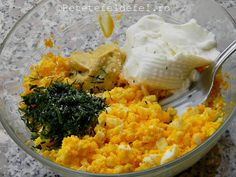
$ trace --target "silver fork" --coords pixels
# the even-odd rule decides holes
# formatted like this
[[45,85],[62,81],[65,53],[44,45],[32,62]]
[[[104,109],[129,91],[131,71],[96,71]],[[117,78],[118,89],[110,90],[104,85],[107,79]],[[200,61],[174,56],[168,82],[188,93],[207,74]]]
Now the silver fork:
[[182,113],[188,107],[192,107],[200,104],[206,101],[212,89],[215,78],[215,76],[218,70],[222,65],[229,57],[231,55],[236,51],[236,40],[234,40],[217,58],[215,62],[211,65],[203,72],[200,75],[199,79],[195,82],[192,83],[188,90],[177,95],[175,94],[171,96],[160,101],[160,103],[164,109],[168,109],[166,108],[171,107],[178,109],[178,113]]

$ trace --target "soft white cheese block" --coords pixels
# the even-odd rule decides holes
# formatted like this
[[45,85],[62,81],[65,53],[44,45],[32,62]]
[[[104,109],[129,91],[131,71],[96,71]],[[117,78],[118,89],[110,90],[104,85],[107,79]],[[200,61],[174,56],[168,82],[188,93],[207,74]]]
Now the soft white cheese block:
[[127,59],[122,72],[125,79],[131,84],[143,84],[155,88],[172,90],[174,91],[188,87],[191,81],[190,77],[195,68],[208,65],[215,60],[219,53],[216,49],[216,42],[214,34],[208,31],[196,23],[196,20],[192,19],[188,23],[180,25],[167,23],[160,17],[156,15],[149,15],[141,18],[138,22],[127,29],[126,36],[126,40],[123,49],[127,55]]

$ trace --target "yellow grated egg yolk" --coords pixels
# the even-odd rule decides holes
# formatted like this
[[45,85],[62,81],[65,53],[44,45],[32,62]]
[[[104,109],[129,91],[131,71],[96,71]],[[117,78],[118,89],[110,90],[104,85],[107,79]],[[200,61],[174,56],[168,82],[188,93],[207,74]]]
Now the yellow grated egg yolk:
[[[125,85],[124,87],[116,87],[111,90],[100,93],[105,99],[108,105],[107,109],[100,114],[98,118],[98,123],[95,128],[95,136],[85,136],[82,138],[73,135],[64,138],[61,147],[56,150],[49,150],[46,148],[47,142],[40,152],[46,157],[57,163],[73,169],[96,173],[103,173],[110,174],[139,171],[143,170],[164,164],[181,156],[192,150],[203,142],[217,130],[222,123],[224,114],[223,110],[225,103],[220,93],[220,88],[227,89],[228,85],[224,80],[220,72],[216,78],[212,93],[210,97],[206,103],[193,108],[189,108],[183,115],[177,115],[176,109],[170,108],[165,112],[158,103],[158,99],[170,94],[165,91],[154,92],[149,92],[143,87]],[[32,92],[31,87],[34,85],[45,87],[49,86],[51,82],[58,80],[68,83],[75,82],[69,76],[72,70],[67,58],[48,53],[42,57],[41,61],[37,65],[32,67],[29,75],[25,77],[23,85],[26,91],[21,95],[26,95]],[[41,144],[42,139],[37,138],[34,145]],[[121,79],[121,84],[126,82]]]
[[190,151],[203,142],[216,131],[223,121],[222,116],[222,109],[224,102],[219,94],[214,100],[218,100],[210,103],[211,107],[204,105],[200,105],[194,108],[189,108],[183,115],[178,116],[173,108],[170,108],[166,111],[162,110],[155,95],[145,95],[141,88],[137,87],[129,87],[125,88],[117,87],[109,91],[104,92],[103,96],[109,106],[106,111],[102,112],[98,118],[98,123],[95,129],[95,137],[86,136],[81,139],[75,136],[71,136],[64,138],[62,145],[60,149],[51,151],[47,150],[43,151],[43,155],[62,165],[75,169],[96,173],[109,173],[107,174],[130,172],[143,170],[163,164],[175,159]]

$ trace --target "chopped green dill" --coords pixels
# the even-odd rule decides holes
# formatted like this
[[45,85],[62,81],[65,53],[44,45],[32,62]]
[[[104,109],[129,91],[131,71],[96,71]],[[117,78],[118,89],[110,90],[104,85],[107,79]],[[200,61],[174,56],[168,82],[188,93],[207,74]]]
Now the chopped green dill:
[[64,137],[72,135],[76,135],[80,137],[88,134],[93,136],[94,132],[94,127],[96,126],[98,117],[100,112],[104,110],[106,106],[104,98],[96,97],[82,90],[78,90],[71,85],[58,82],[54,82],[47,88],[35,86],[32,87],[33,92],[25,96],[22,96],[22,102],[27,106],[19,109],[22,114],[22,119],[26,125],[32,133],[32,138],[33,140],[39,137],[43,140],[48,138],[52,143],[52,148],[59,147]]
[[96,84],[101,84],[105,82],[102,81],[93,81],[89,83]]
[[110,92],[108,90],[108,94],[109,94],[111,100],[113,100]]
[[105,78],[107,73],[106,72],[104,69],[101,69],[99,74],[97,75],[89,75],[90,78],[92,78],[90,83],[97,84],[105,83],[104,82]]
[[33,85],[31,84],[29,85],[30,89],[31,90],[37,87],[37,85]]
[[39,78],[29,77],[29,78],[31,82],[34,81],[39,80]]

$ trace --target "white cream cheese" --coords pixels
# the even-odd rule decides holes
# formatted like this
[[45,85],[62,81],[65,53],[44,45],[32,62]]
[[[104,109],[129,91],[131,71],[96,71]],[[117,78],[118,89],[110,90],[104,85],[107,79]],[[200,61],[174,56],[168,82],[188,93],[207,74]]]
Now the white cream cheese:
[[156,15],[149,15],[143,17],[135,24],[129,27],[126,33],[126,40],[123,49],[127,55],[127,59],[122,72],[125,79],[127,79],[130,84],[142,84],[153,88],[166,89],[174,91],[188,87],[193,75],[192,73],[197,67],[206,66],[215,60],[219,53],[216,49],[216,42],[214,34],[208,31],[196,23],[196,20],[192,19],[188,23],[180,25],[167,23],[160,17]]

